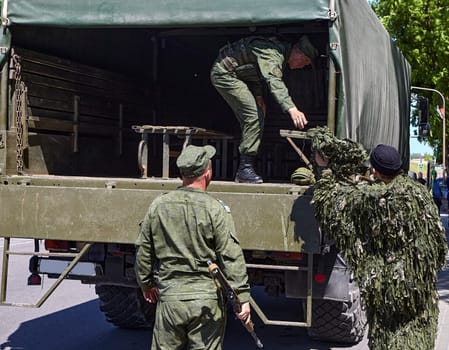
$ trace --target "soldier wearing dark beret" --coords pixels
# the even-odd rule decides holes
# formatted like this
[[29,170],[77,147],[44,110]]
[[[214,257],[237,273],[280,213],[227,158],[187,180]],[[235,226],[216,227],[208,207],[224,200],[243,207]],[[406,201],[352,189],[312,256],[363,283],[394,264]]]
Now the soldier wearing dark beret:
[[[436,290],[437,273],[445,266],[448,248],[444,229],[437,209],[428,190],[404,173],[401,157],[398,151],[390,145],[380,144],[372,150],[369,157],[371,174],[377,181],[368,181],[363,172],[367,152],[355,144],[345,142],[321,131],[309,130],[316,150],[325,156],[330,170],[316,183],[313,198],[320,227],[337,245],[351,268],[360,287],[365,304],[368,323],[368,347],[373,350],[433,350],[438,327],[438,296]],[[342,172],[341,167],[351,171]]]
[[370,155],[370,161],[374,177],[379,179],[386,183],[390,183],[393,178],[401,173],[402,161],[400,156],[397,150],[393,147],[388,145],[380,144],[373,149]]
[[[222,297],[209,273],[207,261],[216,261],[237,293],[242,305],[242,311],[235,315],[244,322],[250,322],[249,287],[244,257],[236,235],[230,208],[207,193],[206,190],[212,178],[211,158],[215,155],[215,148],[209,145],[201,147],[190,145],[183,150],[176,161],[183,180],[182,186],[175,190],[160,196],[152,202],[142,224],[139,236],[137,240],[136,277],[146,300],[151,303],[157,303],[156,316],[152,344],[152,350],[169,350],[185,348],[210,349],[221,350],[226,322],[226,314]],[[156,266],[158,271],[157,281],[154,276]]]

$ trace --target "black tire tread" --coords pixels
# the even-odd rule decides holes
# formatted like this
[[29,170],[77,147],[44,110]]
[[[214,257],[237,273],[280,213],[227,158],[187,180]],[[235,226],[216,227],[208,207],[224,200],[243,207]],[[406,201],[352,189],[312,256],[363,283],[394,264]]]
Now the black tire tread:
[[145,301],[139,288],[126,287],[113,285],[96,285],[95,290],[100,302],[100,309],[104,314],[108,322],[118,327],[131,329],[140,328],[147,328],[152,327],[154,323],[155,305]]
[[348,344],[355,344],[361,341],[364,336],[367,322],[365,313],[362,307],[360,296],[352,302],[347,302],[328,300],[313,300],[312,307],[312,326],[307,330],[309,337],[323,341],[334,342]]

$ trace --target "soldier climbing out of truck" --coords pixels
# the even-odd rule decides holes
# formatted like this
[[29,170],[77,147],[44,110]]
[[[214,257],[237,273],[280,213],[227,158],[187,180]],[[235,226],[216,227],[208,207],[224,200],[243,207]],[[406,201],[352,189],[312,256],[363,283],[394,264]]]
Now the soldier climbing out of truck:
[[241,127],[241,139],[239,147],[240,161],[235,178],[235,182],[248,183],[262,183],[264,179],[255,172],[255,166],[263,132],[266,107],[263,96],[263,84],[265,83],[283,111],[289,114],[295,127],[303,130],[308,122],[306,116],[295,105],[282,78],[284,68],[288,63],[289,69],[301,69],[312,64],[318,53],[317,49],[312,45],[307,36],[303,35],[293,46],[289,43],[281,41],[275,37],[268,38],[260,37],[248,37],[222,47],[211,71],[211,82],[232,109]]

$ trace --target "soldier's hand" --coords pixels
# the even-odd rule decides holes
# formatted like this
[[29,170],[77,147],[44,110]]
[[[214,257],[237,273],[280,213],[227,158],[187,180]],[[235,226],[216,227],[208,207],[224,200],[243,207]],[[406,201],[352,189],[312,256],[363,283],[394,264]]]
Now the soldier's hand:
[[288,109],[288,112],[292,120],[292,121],[296,128],[303,129],[308,122],[304,114],[295,107]]
[[157,303],[157,302],[159,298],[159,292],[157,287],[150,288],[152,289],[143,292],[144,298],[147,302],[152,303]]
[[241,311],[240,313],[236,313],[237,318],[243,321],[245,324],[249,324],[251,321],[250,309],[250,305],[249,302],[248,302],[241,304]]

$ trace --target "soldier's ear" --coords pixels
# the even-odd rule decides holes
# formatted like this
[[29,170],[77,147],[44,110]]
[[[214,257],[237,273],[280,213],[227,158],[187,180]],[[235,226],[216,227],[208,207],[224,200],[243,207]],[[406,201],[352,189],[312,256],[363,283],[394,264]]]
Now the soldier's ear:
[[376,178],[381,178],[382,174],[377,170],[373,167],[371,165],[370,171],[371,175],[375,177]]

